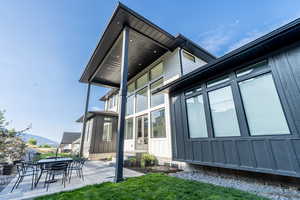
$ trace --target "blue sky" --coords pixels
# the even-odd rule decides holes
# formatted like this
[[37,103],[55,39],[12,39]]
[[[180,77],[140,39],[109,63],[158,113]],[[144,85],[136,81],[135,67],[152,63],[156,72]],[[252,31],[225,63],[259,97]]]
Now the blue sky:
[[[53,0],[49,1],[31,0],[7,0],[1,2],[0,13],[0,104],[0,109],[5,109],[7,119],[12,122],[10,126],[21,129],[32,123],[32,133],[50,138],[59,142],[63,131],[80,131],[81,125],[74,122],[83,112],[87,86],[78,82],[81,74],[89,59],[117,4],[117,1],[81,0]],[[229,1],[217,1],[213,0],[205,1],[154,1],[129,0],[122,2],[164,29],[174,35],[181,33],[214,54],[220,56],[280,26],[300,17],[300,5],[298,0],[242,1],[235,0]],[[100,109],[104,106],[98,100],[108,89],[93,87],[91,97],[90,109]]]

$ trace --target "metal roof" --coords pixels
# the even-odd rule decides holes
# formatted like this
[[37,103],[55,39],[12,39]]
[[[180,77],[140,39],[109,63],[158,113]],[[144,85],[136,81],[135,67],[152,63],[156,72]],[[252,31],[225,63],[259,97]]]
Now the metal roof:
[[183,76],[178,79],[155,90],[153,93],[156,93],[165,90],[172,92],[187,87],[192,84],[198,82],[202,78],[212,76],[221,71],[229,68],[236,67],[244,63],[258,58],[264,56],[288,46],[300,42],[300,18],[295,20],[265,35],[237,49],[232,51],[217,59]]
[[80,138],[81,134],[80,132],[64,132],[63,135],[61,142],[61,144],[71,144],[76,140],[79,138]]
[[207,62],[214,60],[214,56],[188,39],[181,35],[175,37],[162,29],[124,5],[119,3],[95,50],[86,67],[80,79],[80,82],[96,84],[112,87],[119,87],[120,79],[121,52],[122,48],[122,31],[125,25],[129,27],[129,52],[128,79],[132,78],[136,74],[156,60],[161,56],[168,51],[173,51],[176,47],[181,47],[185,49]]
[[[111,117],[117,117],[118,115],[118,113],[117,112],[109,111],[89,111],[87,114],[87,119],[93,118],[93,117],[97,115],[101,115]],[[83,122],[83,116],[80,117],[80,118],[76,120],[76,122],[81,123]]]

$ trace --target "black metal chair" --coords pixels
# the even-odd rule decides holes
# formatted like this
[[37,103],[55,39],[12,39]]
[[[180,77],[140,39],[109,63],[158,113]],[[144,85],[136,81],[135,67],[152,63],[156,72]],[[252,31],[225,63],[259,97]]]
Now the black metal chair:
[[62,185],[63,183],[65,188],[65,184],[68,177],[68,165],[70,165],[66,162],[62,162],[60,163],[55,163],[51,164],[51,165],[47,171],[47,173],[45,179],[45,183],[44,188],[47,184],[47,192],[50,184],[55,182],[55,176],[62,175]]
[[21,161],[23,162],[18,162],[16,165],[18,176],[17,174],[17,179],[11,191],[11,192],[18,187],[21,182],[23,181],[24,177],[28,176],[32,176],[31,185],[31,189],[33,189],[35,178],[36,172],[37,170],[35,165],[33,164],[35,163],[28,163]]
[[84,180],[83,171],[82,169],[84,165],[86,160],[85,159],[81,159],[79,160],[74,160],[69,167],[69,182],[70,182],[72,174],[73,174],[73,171],[75,171],[77,176],[80,178],[82,178],[82,180]]

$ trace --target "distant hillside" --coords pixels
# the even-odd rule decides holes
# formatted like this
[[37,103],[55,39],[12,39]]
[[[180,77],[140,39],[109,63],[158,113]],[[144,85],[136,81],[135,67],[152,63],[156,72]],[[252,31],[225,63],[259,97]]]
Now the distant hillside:
[[58,146],[58,143],[47,138],[35,135],[34,135],[27,133],[21,133],[20,136],[26,143],[30,138],[36,139],[37,141],[37,145],[42,145],[47,144],[54,147]]

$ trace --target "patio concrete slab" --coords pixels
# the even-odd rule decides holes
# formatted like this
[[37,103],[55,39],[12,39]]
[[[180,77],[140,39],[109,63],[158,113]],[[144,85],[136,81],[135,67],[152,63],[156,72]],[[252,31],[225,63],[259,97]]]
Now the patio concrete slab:
[[[73,175],[70,183],[67,182],[65,189],[60,181],[49,185],[48,193],[44,187],[44,181],[45,177],[43,175],[37,187],[31,190],[31,177],[25,177],[22,183],[20,183],[19,187],[11,193],[10,192],[16,180],[16,177],[0,194],[0,200],[12,200],[27,199],[31,199],[36,197],[59,192],[63,191],[67,191],[79,188],[84,186],[89,185],[106,182],[113,181],[114,177],[115,169],[113,165],[100,161],[88,161],[83,169],[84,179],[85,180],[81,180],[78,176],[77,178],[75,171]],[[144,175],[138,172],[127,169],[124,169],[124,177],[134,177]]]

